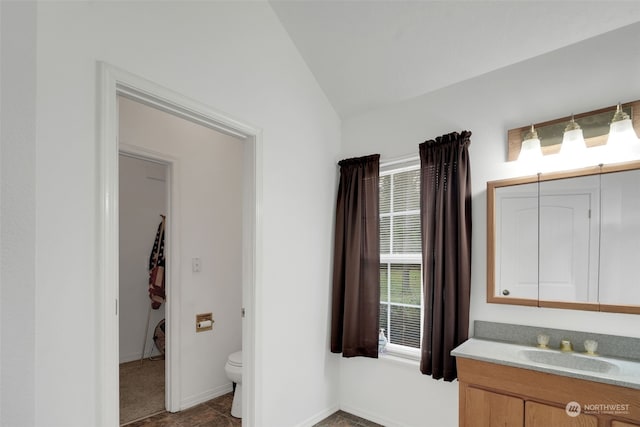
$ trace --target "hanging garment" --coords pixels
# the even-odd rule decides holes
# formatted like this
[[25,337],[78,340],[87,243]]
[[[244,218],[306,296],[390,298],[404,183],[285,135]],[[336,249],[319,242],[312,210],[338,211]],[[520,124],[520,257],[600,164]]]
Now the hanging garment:
[[164,245],[165,216],[161,214],[162,218],[161,224],[159,224],[149,262],[149,296],[151,300],[151,305],[153,309],[158,309],[165,300],[165,268]]

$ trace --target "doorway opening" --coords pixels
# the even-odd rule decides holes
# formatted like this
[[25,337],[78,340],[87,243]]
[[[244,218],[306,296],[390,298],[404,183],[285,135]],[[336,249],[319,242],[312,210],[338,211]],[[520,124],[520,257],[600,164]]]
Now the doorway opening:
[[[118,228],[118,197],[119,193],[118,156],[121,150],[151,159],[162,158],[156,151],[137,148],[119,140],[118,99],[121,96],[200,125],[243,140],[241,190],[242,211],[240,215],[241,233],[237,238],[241,243],[241,307],[237,311],[241,326],[241,345],[243,357],[242,418],[243,425],[253,425],[259,416],[256,412],[260,373],[255,371],[257,318],[260,307],[256,303],[257,280],[261,275],[261,223],[260,210],[262,198],[260,182],[262,178],[261,131],[223,114],[182,95],[104,63],[99,63],[100,95],[99,110],[100,126],[98,150],[99,178],[98,222],[99,246],[98,250],[97,351],[99,374],[96,391],[102,404],[97,410],[98,425],[119,426],[119,320],[120,306],[118,260],[119,243]],[[181,293],[177,292],[181,257],[177,224],[180,211],[168,214],[167,235],[171,242],[171,252],[168,256],[167,281],[170,285],[167,293],[166,380],[166,409],[173,413],[197,404],[208,396],[181,394],[185,379],[182,370],[190,361],[180,343],[185,332],[196,326],[193,319],[181,312]],[[182,167],[170,160],[170,196],[178,195],[175,169]],[[181,268],[192,270],[193,266],[190,261]],[[194,381],[193,372],[186,383],[190,385]]]
[[[120,305],[119,334],[120,424],[126,424],[162,412],[166,409],[165,400],[165,305],[161,293],[171,285],[165,280],[166,255],[164,247],[170,247],[165,231],[165,227],[169,210],[169,164],[145,158],[121,151],[119,155],[119,297]],[[150,274],[156,270],[154,287],[150,286]],[[155,301],[151,300],[150,295],[155,295]]]

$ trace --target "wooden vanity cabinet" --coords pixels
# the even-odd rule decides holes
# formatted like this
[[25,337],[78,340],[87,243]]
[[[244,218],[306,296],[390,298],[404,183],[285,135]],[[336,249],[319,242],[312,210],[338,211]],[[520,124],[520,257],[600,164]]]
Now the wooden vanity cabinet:
[[[606,384],[485,362],[459,357],[457,361],[459,382],[459,427],[640,427],[640,390]],[[582,405],[629,405],[627,409],[618,414],[604,411],[586,411],[575,417],[567,416],[566,407],[569,402],[576,402]]]
[[510,426],[518,427],[523,425],[524,413],[524,403],[523,399],[472,387],[467,387],[464,399],[464,419],[467,420],[467,424],[460,423],[460,426],[467,425],[471,425],[479,427]]
[[525,407],[525,420],[524,425],[530,427],[549,427],[553,426],[560,427],[598,427],[599,425],[597,417],[593,415],[581,414],[576,417],[569,417],[566,412],[564,407],[562,408],[539,403],[531,401],[527,401]]

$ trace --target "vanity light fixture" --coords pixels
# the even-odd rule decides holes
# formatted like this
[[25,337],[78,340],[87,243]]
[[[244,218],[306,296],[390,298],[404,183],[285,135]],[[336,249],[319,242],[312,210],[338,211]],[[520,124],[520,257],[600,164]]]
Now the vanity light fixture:
[[599,164],[609,164],[640,160],[640,100],[630,102],[620,103],[595,110],[581,113],[508,130],[507,138],[508,142],[508,161],[518,160],[517,170],[521,173],[530,169],[539,172],[591,166]]
[[518,157],[518,161],[529,162],[537,162],[541,160],[543,156],[541,148],[541,143],[533,124],[532,124],[529,132],[526,134],[522,143],[520,153]]
[[579,125],[575,121],[573,115],[572,115],[571,119],[565,128],[562,142],[560,150],[560,154],[564,156],[569,156],[580,155],[586,150],[586,146],[582,130]]
[[611,155],[618,155],[622,157],[629,154],[634,151],[638,151],[640,147],[640,142],[636,134],[631,120],[628,114],[623,111],[620,103],[618,103],[617,108],[610,125],[610,130],[608,135],[607,144],[609,151],[615,150]]

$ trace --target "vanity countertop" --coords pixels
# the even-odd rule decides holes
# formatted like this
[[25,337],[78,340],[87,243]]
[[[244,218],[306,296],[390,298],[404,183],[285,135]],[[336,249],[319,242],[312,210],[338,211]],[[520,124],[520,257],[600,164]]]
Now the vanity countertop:
[[[452,356],[472,359],[553,374],[615,385],[640,390],[640,361],[588,355],[576,352],[565,353],[552,349],[541,349],[533,346],[474,338],[470,338],[451,352]],[[534,360],[548,360],[549,362],[542,363]]]

